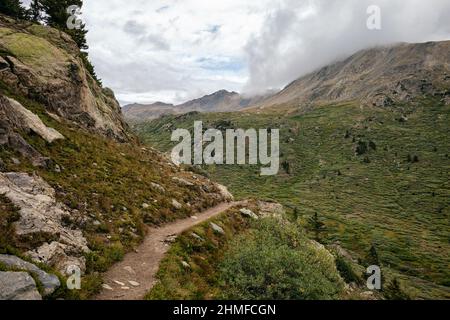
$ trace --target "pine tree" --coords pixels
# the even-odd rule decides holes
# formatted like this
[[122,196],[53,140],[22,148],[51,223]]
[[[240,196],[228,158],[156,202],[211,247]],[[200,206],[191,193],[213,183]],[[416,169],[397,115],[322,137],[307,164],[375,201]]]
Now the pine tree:
[[93,78],[101,86],[101,81],[96,74],[94,68],[89,59],[86,50],[89,49],[86,38],[87,31],[85,24],[81,24],[80,28],[70,29],[66,26],[70,15],[67,9],[71,6],[75,5],[82,8],[83,4],[83,0],[39,0],[42,11],[47,15],[44,19],[47,25],[48,25],[63,31],[71,36],[81,50],[85,52],[81,52],[80,57],[85,67]]
[[29,12],[28,14],[31,21],[36,22],[40,22],[42,19],[42,6],[40,2],[40,0],[32,0],[32,1],[30,4],[30,9],[27,11]]
[[372,245],[366,258],[366,261],[369,266],[372,265],[381,266],[380,263],[379,257],[375,245]]
[[10,16],[17,19],[25,19],[27,15],[25,10],[21,5],[20,0],[1,0],[0,3],[0,13]]
[[320,242],[320,234],[324,231],[325,227],[325,224],[320,221],[317,211],[311,219],[310,217],[310,224],[315,234],[315,240],[319,242]]
[[68,29],[67,24],[70,14],[66,11],[70,6],[75,5],[81,8],[83,4],[83,0],[40,0],[40,2],[42,9],[46,14],[45,22],[50,26],[61,30],[69,34],[77,44],[81,50],[87,50],[88,48],[86,37],[87,31],[83,23],[79,29]]
[[300,216],[299,211],[297,207],[295,207],[293,213],[294,221],[297,221],[299,217]]

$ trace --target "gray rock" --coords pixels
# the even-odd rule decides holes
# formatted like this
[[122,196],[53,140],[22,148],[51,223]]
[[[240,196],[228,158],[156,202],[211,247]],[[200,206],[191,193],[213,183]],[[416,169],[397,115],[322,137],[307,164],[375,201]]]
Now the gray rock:
[[37,134],[49,143],[59,139],[65,139],[59,132],[52,128],[47,127],[41,120],[39,117],[24,107],[18,102],[11,98],[5,97],[8,103],[11,112],[14,113],[15,122],[20,121],[20,126],[30,130]]
[[34,114],[16,101],[0,94],[0,145],[7,145],[12,149],[31,161],[34,166],[48,167],[50,163],[49,159],[43,156],[24,139],[21,134],[33,132],[40,136],[48,142],[64,138],[60,133],[53,129],[45,126],[38,116]]
[[43,300],[39,293],[37,289],[36,284],[34,280],[28,273],[24,272],[0,272],[0,300]]
[[113,291],[113,288],[110,286],[106,284],[102,284],[102,287],[106,290]]
[[178,235],[175,234],[167,236],[165,240],[163,241],[166,243],[170,244],[175,242],[177,238],[177,236]]
[[33,251],[26,252],[31,257],[33,261],[44,263],[48,265],[52,266],[58,269],[61,273],[69,275],[68,270],[69,267],[76,266],[79,268],[82,273],[84,273],[86,266],[86,262],[84,257],[72,251],[74,248],[70,246],[55,241],[49,244],[47,242],[40,247]]
[[226,187],[220,184],[216,184],[216,186],[218,189],[220,194],[226,202],[227,201],[234,201],[234,198],[232,194],[230,193]]
[[285,213],[284,207],[280,204],[279,203],[271,202],[257,201],[259,214],[262,217],[271,217],[279,219],[283,219],[282,218]]
[[35,265],[19,258],[15,256],[9,255],[0,255],[0,262],[8,267],[26,271],[33,273],[36,275],[43,286],[44,290],[44,295],[46,296],[51,294],[61,285],[59,280],[57,276],[49,274],[44,271],[40,269]]
[[77,263],[82,262],[84,253],[89,251],[87,245],[87,241],[84,237],[81,230],[70,228],[64,225],[62,218],[75,215],[66,206],[56,201],[55,190],[51,187],[41,178],[35,175],[31,176],[25,173],[0,173],[0,194],[4,194],[15,205],[20,209],[20,220],[14,224],[16,234],[20,237],[32,237],[33,235],[45,233],[55,238],[55,241],[49,244],[45,243],[40,247],[26,253],[35,261],[46,263],[62,272],[66,272],[67,265],[77,264],[82,270],[84,266]]
[[182,208],[182,204],[177,201],[178,200],[172,199],[172,206],[176,209],[178,210]]
[[225,234],[225,232],[223,228],[212,222],[210,224],[214,231],[221,234]]
[[189,186],[193,186],[195,185],[191,182],[183,178],[175,177],[174,177],[171,179],[179,185],[182,186],[186,186],[191,187]]
[[248,209],[244,208],[243,207],[240,211],[242,214],[256,220],[260,218],[252,211]]
[[[48,111],[56,113],[61,117],[75,122],[86,128],[93,129],[106,136],[115,138],[119,141],[128,141],[129,137],[126,131],[127,126],[124,121],[120,111],[120,106],[111,90],[101,88],[91,77],[78,57],[79,53],[75,43],[66,35],[61,34],[59,40],[48,42],[45,51],[52,56],[52,64],[45,64],[39,63],[35,60],[25,59],[23,55],[5,57],[9,66],[0,72],[0,80],[7,83],[9,88],[19,95],[31,98],[39,96]],[[10,26],[2,21],[2,27],[6,28],[8,34],[0,38],[0,47],[9,47],[14,36],[20,36],[29,46],[31,51],[35,51],[40,42],[32,40],[37,36],[25,32],[26,26],[17,22]],[[45,31],[39,38],[46,39],[52,31]]]
[[165,188],[160,185],[156,183],[151,182],[150,184],[152,188],[161,193],[165,193]]
[[131,266],[125,266],[127,267],[122,268],[130,274],[133,275],[137,274],[136,273]]
[[198,240],[202,242],[205,240],[197,234],[195,233],[191,233],[192,237],[193,237]]

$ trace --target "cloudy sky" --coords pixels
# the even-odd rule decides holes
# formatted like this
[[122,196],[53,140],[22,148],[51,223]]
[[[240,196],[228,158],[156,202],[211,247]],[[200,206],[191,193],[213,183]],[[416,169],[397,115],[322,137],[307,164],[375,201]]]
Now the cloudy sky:
[[[147,103],[158,101],[178,103],[222,89],[232,90],[252,94],[283,87],[300,76],[361,49],[377,45],[403,41],[414,42],[450,39],[450,0],[442,0],[231,0],[84,0],[83,18],[89,30],[88,38],[90,57],[105,85],[113,89],[122,104],[134,102]],[[368,18],[367,9],[370,5],[378,5],[381,10],[381,30],[368,30],[366,23]]]

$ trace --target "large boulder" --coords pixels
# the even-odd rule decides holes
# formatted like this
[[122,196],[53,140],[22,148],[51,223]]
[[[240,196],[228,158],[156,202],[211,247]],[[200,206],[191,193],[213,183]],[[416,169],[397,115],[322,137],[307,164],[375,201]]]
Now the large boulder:
[[65,139],[59,132],[52,128],[47,127],[41,120],[39,117],[24,107],[18,102],[13,99],[0,95],[0,145],[7,145],[14,150],[20,153],[23,157],[27,158],[36,166],[46,166],[50,160],[43,156],[30,145],[25,140],[18,132],[28,133],[33,132],[49,143],[59,139]]
[[228,191],[227,187],[224,186],[220,184],[216,184],[217,189],[218,189],[220,194],[226,202],[227,201],[234,201],[234,198],[232,194]]
[[15,256],[9,255],[0,255],[0,263],[7,267],[25,271],[35,274],[38,278],[43,287],[44,295],[50,295],[61,285],[59,280],[57,276],[49,274],[39,268],[35,265],[19,258]]
[[36,284],[34,280],[28,273],[24,272],[0,272],[0,300],[43,300],[39,293],[37,289]]

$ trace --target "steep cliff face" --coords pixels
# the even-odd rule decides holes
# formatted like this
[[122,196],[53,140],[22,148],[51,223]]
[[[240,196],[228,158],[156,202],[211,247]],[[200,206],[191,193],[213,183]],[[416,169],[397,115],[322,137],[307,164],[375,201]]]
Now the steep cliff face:
[[82,126],[122,142],[127,141],[129,137],[126,131],[126,126],[122,119],[120,107],[111,90],[100,87],[86,70],[80,57],[80,52],[75,43],[69,36],[57,30],[39,25],[15,21],[7,17],[0,15],[0,81],[16,94],[32,99],[41,103],[46,107],[47,111],[72,121]]
[[429,94],[440,96],[446,101],[450,101],[450,94],[446,89],[450,84],[450,41],[413,44],[401,44],[364,50],[357,53],[346,59],[324,67],[317,71],[296,80],[279,93],[256,105],[262,109],[274,106],[286,105],[303,107],[308,105],[325,104],[355,100],[360,101],[368,105],[383,106],[391,105],[395,102],[407,102],[418,96]]

